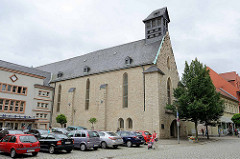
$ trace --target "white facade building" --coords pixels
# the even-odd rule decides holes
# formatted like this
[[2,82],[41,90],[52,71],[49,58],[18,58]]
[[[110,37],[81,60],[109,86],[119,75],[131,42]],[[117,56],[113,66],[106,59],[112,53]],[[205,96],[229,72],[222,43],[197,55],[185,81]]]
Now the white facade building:
[[14,64],[3,61],[0,60],[0,127],[7,127],[13,129],[21,129],[22,127],[29,128],[33,127],[36,128],[47,129],[49,125],[51,120],[52,100],[53,92],[53,88],[48,85],[51,77],[51,73],[50,73],[33,68],[31,68]]

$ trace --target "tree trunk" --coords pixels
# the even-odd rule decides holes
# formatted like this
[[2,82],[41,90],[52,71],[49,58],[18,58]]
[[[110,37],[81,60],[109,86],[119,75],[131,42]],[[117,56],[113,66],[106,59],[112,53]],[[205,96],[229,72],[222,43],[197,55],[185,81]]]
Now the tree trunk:
[[209,134],[208,129],[208,125],[206,125],[206,131],[207,139],[209,139]]
[[196,139],[198,139],[198,132],[197,128],[198,124],[196,120],[195,123],[195,129],[196,135]]

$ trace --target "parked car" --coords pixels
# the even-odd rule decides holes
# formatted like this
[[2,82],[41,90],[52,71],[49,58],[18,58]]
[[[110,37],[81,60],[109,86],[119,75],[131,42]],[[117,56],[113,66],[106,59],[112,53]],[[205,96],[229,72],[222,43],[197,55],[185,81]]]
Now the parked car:
[[142,130],[138,130],[140,131],[135,131],[140,133],[142,133],[140,134],[144,137],[145,143],[144,144],[149,142],[152,136],[152,134],[150,132]]
[[73,140],[74,138],[74,147],[76,148],[80,148],[81,151],[84,151],[88,149],[92,149],[97,150],[99,148],[101,141],[99,135],[96,131],[82,130],[75,130],[77,131],[73,131],[69,132],[68,136],[72,138]]
[[120,136],[113,132],[109,131],[99,131],[98,134],[99,132],[101,143],[101,147],[105,149],[106,148],[110,147],[117,148],[118,146],[123,144],[123,140]]
[[117,134],[123,138],[124,144],[125,144],[129,147],[133,147],[131,146],[136,145],[137,147],[143,144],[144,144],[145,141],[142,135],[140,134],[142,133],[131,131],[118,131]]
[[10,155],[12,158],[16,157],[17,154],[32,153],[33,156],[36,156],[40,150],[40,144],[36,137],[30,134],[11,134],[4,137],[4,138],[0,140],[0,151],[7,152],[5,153],[10,153]]
[[67,135],[69,132],[66,128],[52,128],[52,132],[62,133],[63,134]]
[[79,130],[87,130],[87,128],[79,126],[68,126],[67,129],[68,131]]
[[42,135],[47,134],[48,134],[48,131],[43,129],[32,129],[28,132],[26,133],[34,135],[37,139],[40,139]]
[[58,133],[51,133],[47,134],[43,134],[39,140],[40,144],[40,150],[47,151],[52,154],[53,153],[57,151],[64,150],[66,150],[69,154],[73,149],[74,140],[64,134]]
[[0,139],[1,139],[7,135],[10,134],[24,134],[23,131],[19,130],[16,130],[4,129],[5,130],[1,130],[0,133]]

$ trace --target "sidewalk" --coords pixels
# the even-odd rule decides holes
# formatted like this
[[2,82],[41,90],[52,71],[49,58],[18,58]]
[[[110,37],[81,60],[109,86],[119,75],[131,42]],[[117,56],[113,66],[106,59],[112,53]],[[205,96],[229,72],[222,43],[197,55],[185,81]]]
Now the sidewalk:
[[[180,144],[189,145],[197,144],[201,144],[201,145],[209,143],[214,142],[221,140],[228,139],[240,140],[240,138],[239,138],[235,136],[230,136],[214,137],[209,137],[209,138],[208,140],[206,136],[202,137],[204,136],[199,136],[199,141],[196,143],[189,142],[188,138],[180,138]],[[172,138],[170,139],[161,139],[156,143],[159,145],[178,145],[178,141],[177,138]]]

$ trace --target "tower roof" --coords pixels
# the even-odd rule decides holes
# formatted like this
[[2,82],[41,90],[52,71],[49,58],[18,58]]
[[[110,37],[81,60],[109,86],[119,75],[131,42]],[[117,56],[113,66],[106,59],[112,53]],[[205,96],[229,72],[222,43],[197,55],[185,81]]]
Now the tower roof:
[[168,14],[167,7],[163,7],[163,8],[158,9],[152,12],[148,17],[143,20],[143,22],[145,22],[149,20],[153,19],[157,17],[163,16],[164,18],[168,20],[169,23],[170,21],[170,19]]

